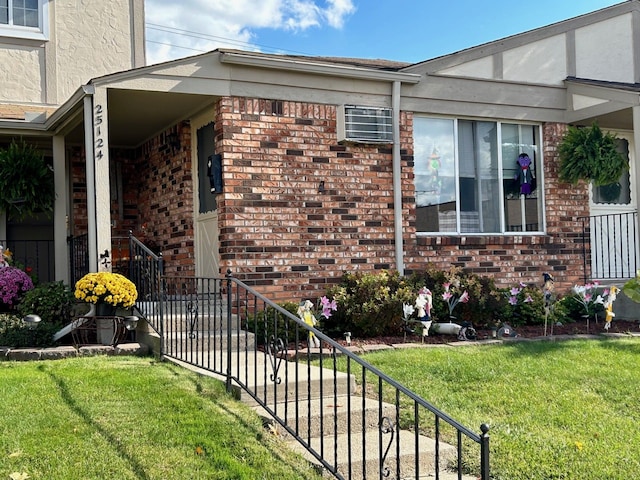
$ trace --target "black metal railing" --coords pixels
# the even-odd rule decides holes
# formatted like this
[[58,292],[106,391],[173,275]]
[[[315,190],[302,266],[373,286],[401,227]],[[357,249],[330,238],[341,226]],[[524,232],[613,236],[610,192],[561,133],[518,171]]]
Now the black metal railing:
[[162,324],[158,321],[162,318],[159,311],[155,311],[156,308],[160,308],[164,305],[159,301],[164,290],[162,287],[162,277],[164,270],[164,261],[161,254],[154,253],[151,249],[130,233],[129,238],[129,264],[126,276],[136,285],[138,296],[136,307],[139,313],[146,318],[154,329],[160,332],[162,331]]
[[[143,281],[139,288],[147,305],[141,311],[161,337],[161,355],[165,358],[189,364],[223,376],[229,390],[266,410],[282,433],[295,438],[311,458],[339,479],[372,478],[440,478],[454,470],[460,480],[467,472],[484,480],[489,480],[489,445],[488,426],[482,425],[480,434],[473,432],[321,332],[230,275],[225,278],[163,277],[154,282],[155,274],[131,277],[135,281]],[[313,335],[321,342],[317,349],[308,348]]]
[[608,214],[580,218],[582,223],[584,276],[585,284],[588,280],[603,279],[627,279],[635,276],[638,269],[638,225],[637,211],[628,213]]
[[41,282],[48,282],[54,280],[54,244],[53,240],[0,240],[0,244],[4,249],[4,253],[10,252],[11,259],[11,263],[28,272],[31,276],[36,278]]
[[76,236],[69,236],[67,240],[69,249],[70,269],[70,275],[71,285],[75,285],[76,282],[86,274],[89,273],[88,234],[83,234]]

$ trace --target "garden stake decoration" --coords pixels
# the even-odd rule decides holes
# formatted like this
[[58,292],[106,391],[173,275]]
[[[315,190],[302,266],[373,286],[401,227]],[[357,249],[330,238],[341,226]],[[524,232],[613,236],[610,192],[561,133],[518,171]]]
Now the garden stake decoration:
[[609,329],[612,321],[615,314],[613,311],[613,303],[616,299],[619,288],[615,286],[611,286],[609,290],[609,294],[606,300],[603,304],[606,312],[604,329],[607,330]]
[[[314,305],[310,300],[306,300],[301,302],[299,307],[297,311],[298,316],[308,325],[311,327],[315,327],[317,324],[317,320],[315,316],[312,311]],[[308,334],[309,345],[315,348],[320,348],[320,343],[318,339],[315,334],[310,330]]]
[[422,340],[424,343],[424,337],[427,336],[432,323],[431,319],[432,297],[431,291],[424,286],[419,292],[418,296],[415,302],[415,306],[417,310],[418,321],[422,324]]
[[[547,329],[548,319],[551,311],[554,286],[554,280],[552,276],[548,273],[543,273],[543,278],[544,282],[543,287],[544,307],[545,311],[544,336],[548,335],[547,334]],[[551,325],[550,335],[553,335],[553,325]]]
[[[313,312],[314,305],[309,299],[301,302],[297,311],[298,316],[308,325],[311,327],[315,327],[318,323],[318,322]],[[324,318],[328,319],[332,314],[332,312],[337,310],[337,304],[335,300],[329,300],[325,295],[319,299],[318,304],[322,307],[321,314]],[[320,341],[312,331],[309,331],[309,345],[315,348],[320,348]]]

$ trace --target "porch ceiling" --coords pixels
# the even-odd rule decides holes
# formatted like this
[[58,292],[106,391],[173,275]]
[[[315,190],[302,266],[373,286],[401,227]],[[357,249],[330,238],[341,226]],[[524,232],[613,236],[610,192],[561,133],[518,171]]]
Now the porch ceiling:
[[567,96],[569,103],[567,113],[567,121],[574,124],[589,125],[596,121],[603,128],[622,130],[633,130],[633,118],[632,107],[640,105],[640,84],[629,84],[614,82],[609,82],[586,79],[568,78],[566,82],[568,87]]
[[[151,137],[209,105],[214,101],[213,97],[203,95],[119,89],[108,89],[108,98],[109,144],[113,147],[132,148],[138,146]],[[79,121],[65,136],[67,143],[80,144],[84,142],[84,130],[81,111]]]

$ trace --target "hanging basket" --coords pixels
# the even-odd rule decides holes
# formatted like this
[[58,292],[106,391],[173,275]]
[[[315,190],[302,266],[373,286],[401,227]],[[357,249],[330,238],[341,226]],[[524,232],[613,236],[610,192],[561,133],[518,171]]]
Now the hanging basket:
[[41,152],[31,145],[27,144],[23,141],[19,143],[14,140],[7,148],[0,148],[0,211],[6,212],[8,217],[15,220],[21,220],[43,213],[50,215],[53,211],[55,196],[54,178],[53,171]]
[[619,152],[616,137],[609,133],[604,134],[595,122],[591,127],[579,128],[570,126],[567,132],[558,146],[558,153],[560,158],[559,175],[560,180],[573,184],[577,184],[581,180],[592,182],[597,186],[606,185],[617,183],[620,177],[629,167],[627,159]]

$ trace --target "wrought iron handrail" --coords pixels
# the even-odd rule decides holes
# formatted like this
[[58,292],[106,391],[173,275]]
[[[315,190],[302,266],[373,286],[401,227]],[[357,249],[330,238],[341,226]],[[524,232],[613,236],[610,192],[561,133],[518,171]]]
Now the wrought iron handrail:
[[635,276],[639,265],[638,260],[638,224],[637,211],[623,213],[605,214],[577,218],[582,224],[583,262],[585,284],[590,279],[627,279]]
[[[474,465],[473,474],[485,480],[489,480],[489,443],[488,426],[482,425],[480,434],[475,433],[323,333],[229,274],[224,278],[164,277],[153,285],[159,289],[151,296],[153,305],[145,316],[160,335],[162,357],[193,365],[224,377],[228,389],[265,409],[282,430],[297,440],[316,461],[337,478],[420,478],[428,474],[440,479],[446,469],[453,468],[461,480],[464,466]],[[311,411],[318,411],[319,422],[311,422]],[[314,337],[319,341],[319,348],[310,348]],[[346,364],[338,369],[339,356]]]

